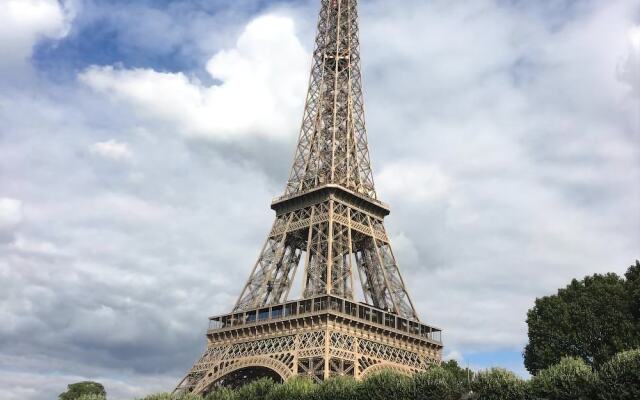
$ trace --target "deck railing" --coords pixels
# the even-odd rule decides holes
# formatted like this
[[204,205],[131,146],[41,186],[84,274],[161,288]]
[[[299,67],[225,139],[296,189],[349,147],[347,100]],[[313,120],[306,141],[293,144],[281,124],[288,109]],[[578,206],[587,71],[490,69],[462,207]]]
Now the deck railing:
[[396,314],[379,309],[375,307],[334,296],[325,295],[318,297],[298,300],[272,306],[219,316],[210,317],[209,331],[212,332],[227,328],[238,327],[288,319],[298,316],[308,316],[329,311],[338,314],[344,314],[352,319],[364,321],[383,327],[400,331],[425,338],[440,343],[442,342],[441,330],[434,327],[400,317]]

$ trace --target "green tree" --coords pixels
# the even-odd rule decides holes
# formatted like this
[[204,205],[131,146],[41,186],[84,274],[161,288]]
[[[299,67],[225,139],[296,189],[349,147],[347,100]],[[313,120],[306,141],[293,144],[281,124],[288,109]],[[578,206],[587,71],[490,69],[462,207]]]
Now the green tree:
[[157,393],[145,396],[142,400],[202,400],[201,396],[190,393],[188,393],[176,396],[169,393],[163,392],[165,393]]
[[[558,294],[537,299],[533,308],[528,311],[527,318],[529,342],[524,351],[524,360],[526,369],[534,375],[540,371],[559,362],[561,358],[567,356],[580,358],[590,365],[597,367],[609,359],[618,352],[640,346],[640,339],[638,319],[634,314],[633,303],[633,294],[640,284],[640,279],[636,279],[640,273],[640,266],[637,262],[629,270],[627,274],[634,279],[626,281],[613,273],[589,276],[579,281],[574,279],[566,288],[558,290]],[[636,290],[636,300],[640,290]]]
[[106,397],[102,395],[94,394],[84,394],[76,398],[76,400],[106,400]]
[[203,400],[202,397],[202,396],[190,393],[187,393],[177,397],[173,396],[171,396],[171,400]]
[[593,397],[593,389],[595,382],[595,375],[591,367],[585,363],[582,359],[566,357],[562,359],[559,363],[539,372],[539,374],[533,377],[529,384],[529,394],[531,399],[536,400],[591,400]]
[[637,326],[640,330],[640,310],[640,261],[636,260],[635,265],[630,266],[625,274],[626,282],[626,288],[630,296],[631,300],[631,312],[635,319]]
[[106,397],[106,392],[103,385],[99,383],[91,381],[76,382],[78,383],[69,384],[67,387],[67,391],[62,393],[58,396],[60,400],[76,400],[80,397],[84,395],[95,395],[99,396]]
[[357,394],[358,383],[351,377],[344,376],[346,377],[334,377],[322,382],[317,388],[312,396],[314,400],[352,400],[356,398]]
[[453,372],[440,366],[433,366],[426,371],[418,373],[413,376],[413,392],[416,400],[458,400],[462,394],[459,389]]
[[290,379],[283,384],[275,385],[265,398],[267,400],[312,400],[312,395],[316,387],[313,381],[305,377],[297,377]]
[[601,367],[598,373],[596,389],[597,398],[604,400],[635,400],[640,399],[640,349],[637,349],[619,353]]
[[225,387],[217,387],[211,392],[206,395],[204,400],[240,400],[235,390]]
[[412,381],[409,377],[389,370],[384,370],[368,376],[358,387],[356,399],[361,400],[387,400],[391,399],[398,400],[408,400],[413,399]]
[[456,360],[448,360],[448,361],[441,363],[441,367],[451,372],[454,378],[455,385],[456,389],[460,395],[467,393],[471,390],[470,384],[474,377],[474,372],[468,368],[461,368]]
[[261,378],[242,386],[237,390],[238,398],[244,400],[264,400],[273,389],[275,385],[272,379],[268,378]]
[[485,371],[481,371],[476,374],[472,383],[473,391],[475,395],[474,398],[481,400],[524,400],[526,392],[526,382],[515,374],[502,368],[493,368]]

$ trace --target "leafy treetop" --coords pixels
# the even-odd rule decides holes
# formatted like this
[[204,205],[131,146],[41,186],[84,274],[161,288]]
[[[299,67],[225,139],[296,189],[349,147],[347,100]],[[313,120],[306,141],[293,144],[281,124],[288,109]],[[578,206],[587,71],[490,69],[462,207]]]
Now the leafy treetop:
[[597,368],[618,352],[640,347],[640,262],[636,261],[628,270],[624,279],[613,273],[603,275],[597,274],[578,280],[574,279],[566,288],[558,290],[557,294],[537,299],[533,308],[528,311],[527,318],[529,342],[524,351],[524,366],[534,375],[546,368],[557,363],[565,356],[581,358],[589,365]]

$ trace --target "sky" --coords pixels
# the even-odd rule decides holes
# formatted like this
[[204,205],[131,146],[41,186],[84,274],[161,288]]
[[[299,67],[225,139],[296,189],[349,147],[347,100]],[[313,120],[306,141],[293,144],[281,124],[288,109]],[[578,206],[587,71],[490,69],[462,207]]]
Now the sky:
[[[293,156],[309,72],[319,0],[1,0],[0,5],[0,349],[0,390],[4,399],[53,399],[71,382],[90,379],[104,383],[110,399],[127,399],[173,388],[204,349],[208,316],[229,312],[254,264],[275,215],[268,207],[272,198],[282,194]],[[521,353],[527,341],[525,319],[536,298],[553,293],[574,278],[611,271],[621,274],[640,256],[640,5],[632,0],[402,0],[360,0],[361,49],[367,125],[378,197],[392,206],[386,223],[402,273],[422,321],[443,328],[444,355],[476,369],[501,366],[525,376]]]

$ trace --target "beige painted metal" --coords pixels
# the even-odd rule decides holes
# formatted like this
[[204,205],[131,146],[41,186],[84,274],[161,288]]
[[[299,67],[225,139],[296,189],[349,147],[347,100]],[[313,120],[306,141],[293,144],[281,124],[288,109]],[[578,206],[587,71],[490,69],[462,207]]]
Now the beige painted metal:
[[[402,278],[382,220],[389,212],[388,206],[377,199],[369,157],[361,82],[357,0],[320,0],[321,4],[310,79],[299,137],[289,178],[283,195],[272,202],[276,218],[256,263],[230,315],[211,319],[222,326],[208,331],[208,348],[177,388],[177,392],[192,391],[202,394],[227,374],[250,366],[268,368],[284,379],[301,374],[320,380],[335,375],[351,375],[359,379],[384,366],[406,373],[424,369],[441,358],[442,342],[429,336],[440,330],[421,324]],[[302,262],[302,299],[295,303],[297,307],[307,301],[315,307],[317,298],[335,299],[343,304],[341,310],[327,310],[317,313],[296,312],[284,318],[270,318],[260,323],[260,313],[286,306],[296,273]],[[354,316],[346,308],[355,302],[353,270],[357,269],[365,303],[353,306],[357,311],[381,316],[401,325],[380,324],[365,315]]]
[[237,370],[250,367],[265,367],[273,371],[284,380],[297,375],[306,376],[319,381],[335,376],[353,376],[358,379],[384,367],[407,374],[427,369],[431,365],[440,362],[442,350],[441,333],[439,329],[380,310],[374,307],[334,296],[323,296],[298,300],[260,309],[241,312],[211,318],[211,324],[207,334],[209,344],[207,349],[176,389],[176,393],[207,394],[220,379]]

